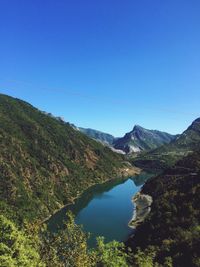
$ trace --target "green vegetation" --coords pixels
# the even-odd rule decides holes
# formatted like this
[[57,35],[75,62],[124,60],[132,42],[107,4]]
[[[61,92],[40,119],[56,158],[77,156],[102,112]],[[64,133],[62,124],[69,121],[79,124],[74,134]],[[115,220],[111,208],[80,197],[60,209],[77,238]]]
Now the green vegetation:
[[13,223],[7,219],[2,215],[0,215],[0,266],[3,267],[25,267],[29,266],[36,267],[40,267],[45,266],[40,257],[39,252],[39,247],[33,239],[26,235],[23,231],[19,231]]
[[99,141],[106,144],[112,145],[115,139],[115,137],[109,134],[96,130],[88,128],[87,129],[79,127],[78,129],[85,134],[89,136],[89,137]]
[[88,236],[83,232],[81,227],[75,224],[72,214],[69,213],[67,222],[64,229],[55,234],[51,234],[44,229],[40,229],[36,226],[27,225],[26,231],[19,231],[13,223],[1,215],[0,218],[0,230],[1,234],[0,239],[0,266],[5,267],[30,267],[42,267],[46,266],[51,267],[63,267],[67,266],[74,267],[93,267],[97,266],[101,267],[127,267],[128,265],[127,261],[128,257],[124,245],[114,241],[105,245],[103,237],[97,240],[97,249],[89,250],[87,246],[87,240]]
[[97,260],[98,266],[109,267],[128,267],[128,255],[125,251],[125,247],[123,243],[120,243],[116,241],[113,241],[109,243],[105,244],[104,242],[104,238],[99,237],[97,240],[97,252],[96,250],[97,256]]
[[45,218],[64,205],[73,202],[74,199],[93,184],[100,183],[118,176],[122,176],[124,171],[127,167],[122,156],[112,152],[110,149],[91,139],[86,136],[79,131],[74,130],[69,123],[65,123],[62,119],[53,117],[53,116],[40,111],[23,101],[9,97],[4,95],[0,95],[0,140],[1,144],[0,155],[0,207],[1,213],[21,224],[25,219],[29,221]]
[[[199,250],[200,244],[200,212],[199,208],[200,196],[200,128],[200,119],[196,119],[192,124],[185,132],[170,143],[147,153],[143,153],[132,161],[138,166],[148,169],[162,169],[166,170],[162,174],[148,180],[142,189],[142,193],[151,195],[153,198],[153,203],[151,207],[151,212],[144,222],[138,227],[134,238],[128,240],[128,244],[133,250],[132,264],[134,265],[138,263],[137,254],[141,255],[150,253],[150,259],[147,261],[154,266],[176,266],[181,267],[196,266],[200,266],[200,254]],[[140,259],[142,264],[142,256]]]
[[167,169],[174,165],[177,161],[187,155],[187,152],[184,153],[184,152],[179,153],[175,150],[171,152],[166,152],[160,151],[166,147],[162,146],[164,147],[159,148],[159,151],[155,150],[154,152],[154,150],[147,153],[142,153],[135,157],[132,157],[130,160],[132,163],[133,164],[143,169],[150,171],[159,171]]
[[89,251],[87,244],[87,235],[82,231],[81,227],[74,224],[73,218],[70,214],[64,230],[54,234],[49,233],[42,225],[42,220],[64,205],[73,202],[75,198],[92,185],[135,172],[135,169],[125,162],[123,157],[113,152],[108,148],[89,138],[66,123],[61,119],[40,111],[23,101],[0,94],[0,140],[1,144],[0,157],[0,210],[1,214],[0,219],[0,266],[5,267],[24,266],[49,266],[68,266],[73,267],[108,266],[108,261],[114,266],[116,260],[125,265],[126,255],[122,250],[122,245],[117,242],[110,244],[104,244],[103,240],[98,240],[97,251]]
[[187,130],[183,132],[180,136],[177,136],[175,140],[174,140],[168,144],[167,144],[145,153],[139,154],[138,157],[132,157],[131,162],[132,160],[132,163],[139,167],[146,169],[167,169],[172,166],[178,161],[183,158],[192,153],[192,152],[200,149],[200,118],[198,118],[189,126]]
[[66,123],[61,119],[40,111],[25,102],[0,94],[0,140],[1,144],[0,157],[0,266],[4,267],[27,266],[90,267],[96,266],[103,267],[133,266],[138,267],[170,267],[175,266],[180,267],[189,266],[200,267],[200,211],[199,207],[200,199],[200,119],[196,120],[185,132],[170,144],[145,154],[134,160],[142,160],[147,166],[166,169],[162,174],[150,179],[142,189],[142,193],[152,195],[153,201],[150,214],[137,229],[134,237],[130,238],[125,247],[122,243],[114,241],[105,245],[103,237],[97,240],[97,248],[91,251],[87,246],[88,235],[83,232],[81,227],[75,224],[72,214],[68,214],[68,218],[65,228],[54,234],[48,232],[44,225],[42,220],[64,205],[73,202],[75,198],[92,185],[123,175],[127,167],[131,173],[135,171],[124,160],[123,156],[115,154],[108,148],[89,138]]
[[177,162],[175,166],[165,171],[163,174],[148,180],[142,190],[142,193],[149,194],[153,197],[153,202],[151,212],[149,216],[142,225],[138,226],[135,236],[133,240],[129,239],[129,245],[133,248],[134,254],[138,246],[143,251],[151,249],[154,254],[153,260],[154,264],[158,263],[162,266],[176,266],[180,267],[187,266],[200,266],[200,253],[199,249],[200,245],[200,212],[199,208],[200,198],[200,152],[196,152]]
[[87,240],[88,236],[82,230],[82,228],[74,223],[74,219],[71,213],[69,213],[67,222],[65,223],[65,227],[61,230],[55,234],[44,231],[42,235],[42,239],[41,256],[47,267],[48,266],[63,266],[78,267],[87,266],[85,267],[95,266],[97,260],[95,251],[88,251],[87,244]]

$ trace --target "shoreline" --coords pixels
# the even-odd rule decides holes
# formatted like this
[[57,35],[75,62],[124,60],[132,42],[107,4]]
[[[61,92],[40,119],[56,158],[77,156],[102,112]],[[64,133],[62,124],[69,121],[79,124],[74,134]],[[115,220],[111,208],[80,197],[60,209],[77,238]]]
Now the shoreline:
[[143,222],[150,212],[151,211],[151,207],[153,200],[151,196],[146,194],[141,194],[143,193],[139,192],[135,194],[132,199],[132,202],[135,208],[134,209],[133,215],[131,220],[129,221],[128,226],[133,229],[135,229]]
[[64,208],[68,206],[73,205],[77,199],[81,197],[85,192],[94,186],[103,184],[108,182],[113,181],[119,178],[126,179],[127,179],[132,176],[139,175],[142,171],[141,169],[137,167],[132,167],[134,168],[126,168],[120,169],[120,173],[122,174],[114,178],[109,179],[100,183],[95,183],[91,185],[82,192],[77,194],[74,198],[72,198],[70,202],[64,205],[62,205],[41,221],[40,220],[39,225],[41,225],[47,223],[51,218],[53,216],[58,212]]

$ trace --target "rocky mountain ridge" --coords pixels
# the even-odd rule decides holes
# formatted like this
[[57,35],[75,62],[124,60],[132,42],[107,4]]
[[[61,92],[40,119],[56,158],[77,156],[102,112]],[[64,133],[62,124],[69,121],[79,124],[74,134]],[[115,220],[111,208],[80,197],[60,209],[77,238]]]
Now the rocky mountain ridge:
[[139,153],[143,151],[148,151],[152,149],[154,149],[164,144],[168,144],[169,143],[173,140],[177,138],[177,136],[156,130],[149,130],[142,127],[138,125],[133,126],[133,130],[127,133],[122,137],[121,138],[117,138],[109,134],[99,131],[93,129],[77,128],[78,129],[85,134],[94,139],[103,143],[103,144],[108,146],[116,152],[119,153],[131,154],[132,153]]

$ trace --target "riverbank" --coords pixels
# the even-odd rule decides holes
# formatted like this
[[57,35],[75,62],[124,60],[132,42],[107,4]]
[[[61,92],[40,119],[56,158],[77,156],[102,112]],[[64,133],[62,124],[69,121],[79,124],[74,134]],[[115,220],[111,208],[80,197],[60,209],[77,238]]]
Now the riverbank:
[[142,170],[136,167],[131,166],[124,168],[120,168],[118,171],[119,173],[117,177],[109,179],[100,183],[96,183],[92,184],[82,192],[78,192],[76,196],[72,198],[71,199],[68,203],[64,205],[60,205],[60,207],[53,212],[39,223],[42,224],[43,224],[48,222],[55,214],[59,212],[63,209],[66,208],[71,205],[75,204],[76,201],[84,195],[87,191],[91,189],[95,186],[102,185],[116,180],[117,182],[117,179],[123,179],[125,180],[132,176],[134,176],[139,175],[142,171]]
[[152,197],[149,195],[143,194],[140,192],[138,192],[132,199],[132,201],[135,207],[133,216],[128,225],[129,225],[130,228],[136,229],[138,225],[140,225],[145,219],[151,210],[151,206],[153,201]]

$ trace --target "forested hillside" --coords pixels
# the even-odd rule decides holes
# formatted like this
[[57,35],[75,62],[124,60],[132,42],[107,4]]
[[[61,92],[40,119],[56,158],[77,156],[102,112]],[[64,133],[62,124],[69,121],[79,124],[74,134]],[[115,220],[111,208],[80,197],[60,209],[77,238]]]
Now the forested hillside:
[[138,227],[134,238],[129,240],[131,246],[136,252],[136,247],[140,247],[143,252],[139,254],[149,255],[153,259],[154,265],[157,261],[162,266],[177,266],[179,267],[200,266],[200,253],[199,249],[200,245],[200,211],[199,207],[200,199],[200,152],[196,152],[188,156],[177,162],[175,166],[167,170],[162,174],[147,181],[142,190],[142,193],[151,195],[153,198],[153,202],[150,214],[143,224]]
[[113,152],[108,148],[93,140],[75,129],[61,119],[40,111],[26,102],[3,95],[0,95],[0,191],[0,263],[1,267],[25,266],[50,266],[90,267],[94,266],[115,267],[127,266],[142,267],[175,266],[179,267],[200,266],[200,212],[199,208],[200,198],[200,119],[196,120],[183,134],[170,144],[154,151],[158,157],[153,164],[159,167],[163,160],[165,171],[161,174],[147,181],[142,189],[142,193],[152,195],[153,203],[149,215],[137,229],[134,236],[129,239],[126,246],[131,248],[132,253],[125,253],[124,245],[115,241],[105,244],[102,238],[98,239],[96,250],[89,250],[87,246],[87,235],[74,222],[72,214],[68,214],[68,220],[64,229],[55,234],[49,233],[44,224],[41,224],[42,220],[64,205],[70,203],[87,188],[96,183],[100,183],[116,177],[135,173],[138,170],[126,162],[124,157]]
[[90,137],[103,143],[104,144],[111,145],[111,147],[113,143],[116,138],[113,136],[109,134],[96,130],[88,128],[84,128],[80,127],[78,129],[82,132]]
[[0,159],[0,206],[1,212],[11,218],[15,217],[17,221],[43,219],[57,209],[66,204],[71,202],[88,187],[96,183],[101,183],[107,180],[134,172],[134,169],[125,163],[123,157],[114,153],[108,148],[89,138],[80,132],[73,129],[69,124],[58,118],[56,118],[38,110],[26,102],[3,95],[0,95]]
[[196,150],[200,150],[200,118],[198,118],[180,135],[174,140],[169,143],[158,148],[142,154],[137,157],[132,159],[132,162],[138,166],[142,168],[151,169],[166,169],[173,165],[174,164],[179,160]]

